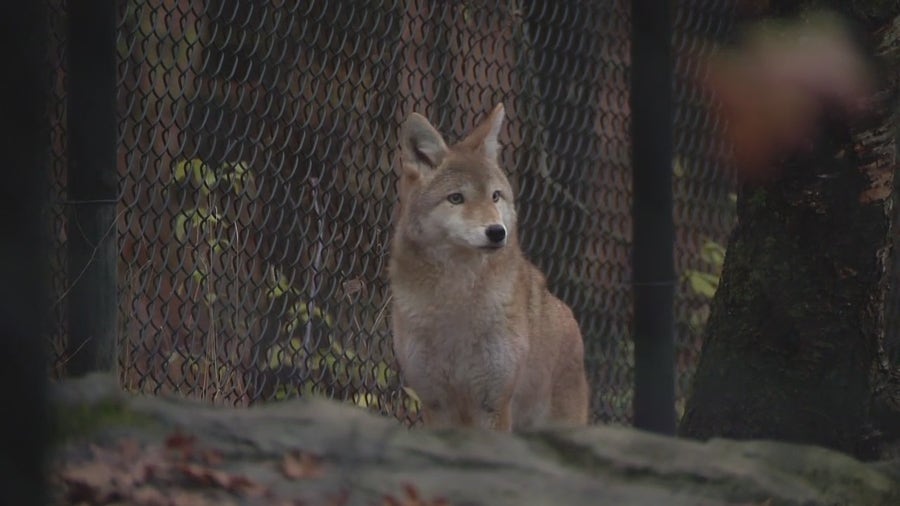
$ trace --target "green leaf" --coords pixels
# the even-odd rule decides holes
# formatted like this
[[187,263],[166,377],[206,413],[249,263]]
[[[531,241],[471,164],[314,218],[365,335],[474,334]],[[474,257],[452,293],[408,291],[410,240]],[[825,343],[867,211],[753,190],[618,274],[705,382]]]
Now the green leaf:
[[217,177],[214,170],[207,164],[201,160],[197,159],[193,159],[190,163],[190,167],[194,182],[200,189],[203,194],[209,194],[216,183]]
[[287,400],[291,396],[286,385],[279,385],[276,389],[274,396],[274,399],[280,401]]
[[281,271],[281,269],[274,268],[270,271],[271,275],[272,289],[271,288],[272,297],[277,298],[285,294],[291,286],[290,282],[287,278]]
[[196,227],[207,231],[209,226],[214,226],[224,219],[222,215],[216,212],[211,211],[207,208],[203,206],[200,206],[195,209],[191,215],[192,224]]
[[718,285],[719,279],[717,275],[694,270],[690,270],[686,272],[687,279],[693,291],[699,294],[711,299],[714,295]]
[[187,232],[187,228],[188,216],[185,212],[181,212],[176,216],[175,221],[175,233],[176,239],[180,242],[184,242],[186,237]]
[[267,366],[271,369],[277,369],[283,367],[293,367],[301,360],[300,356],[302,348],[302,341],[298,338],[293,338],[286,343],[279,343],[272,346],[267,350]]
[[192,273],[192,278],[196,283],[201,284],[206,280],[206,273],[204,272],[200,269],[195,269]]
[[194,209],[190,216],[192,224],[196,227],[202,227],[204,221],[209,212],[206,208],[201,206]]
[[685,172],[680,158],[675,158],[673,161],[673,177],[677,179],[683,178],[685,176]]
[[418,404],[422,404],[420,399],[416,393],[412,388],[405,386],[403,387],[402,387],[406,394]]
[[209,239],[208,244],[212,249],[214,253],[220,253],[226,249],[231,245],[230,241],[226,239]]
[[701,258],[705,261],[715,266],[720,267],[723,265],[726,251],[723,246],[713,241],[707,241],[703,246],[701,253]]
[[182,161],[177,162],[173,174],[173,180],[179,183],[183,183],[187,177],[188,170],[187,167],[191,162],[184,160],[180,160]]
[[375,366],[374,370],[376,385],[383,389],[388,389],[388,378],[392,375],[393,369],[391,369],[387,363],[383,361],[379,361]]
[[202,162],[198,164],[192,162],[191,166],[193,179],[193,181],[198,185],[202,184],[204,177],[204,169],[205,165]]
[[246,162],[225,163],[221,168],[225,171],[224,176],[231,185],[232,192],[236,195],[242,194],[248,183],[252,183],[253,179]]
[[298,301],[293,306],[294,310],[297,320],[301,323],[305,323],[309,321],[309,312],[308,307],[305,301]]
[[320,358],[320,362],[323,362],[327,369],[334,372],[338,372],[336,365],[337,361],[337,357],[333,354],[329,353],[320,353],[321,357]]
[[337,355],[345,357],[349,360],[355,360],[357,355],[355,351],[351,349],[345,348],[336,341],[332,341],[331,346],[333,352]]
[[[279,269],[273,267],[269,271],[268,279],[270,287],[266,295],[270,298],[280,298],[286,293],[286,289],[282,281],[284,277]],[[291,308],[287,309],[290,313]]]
[[355,404],[361,407],[366,408],[373,406],[377,406],[378,400],[376,395],[371,393],[355,393],[352,397]]
[[313,312],[313,317],[325,323],[327,327],[332,327],[332,320],[331,316],[320,308],[316,307]]
[[709,306],[707,305],[700,309],[691,312],[689,318],[689,323],[692,328],[697,330],[702,331],[708,319],[709,315]]

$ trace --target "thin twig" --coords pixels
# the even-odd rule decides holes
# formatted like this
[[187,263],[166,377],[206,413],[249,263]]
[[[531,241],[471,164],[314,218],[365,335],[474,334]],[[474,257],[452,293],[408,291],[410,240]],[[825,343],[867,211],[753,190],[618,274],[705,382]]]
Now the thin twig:
[[323,236],[324,221],[318,200],[318,190],[319,178],[311,178],[313,201],[313,205],[317,218],[316,248],[316,252],[313,263],[313,271],[311,279],[310,294],[308,305],[308,314],[304,338],[304,348],[308,354],[311,352],[312,329],[312,321],[315,314],[315,298],[318,292],[318,288],[316,278],[321,269],[321,259],[324,241]]
[[383,317],[388,305],[392,299],[392,294],[389,294],[382,306],[373,324],[373,330],[377,328]]
[[94,247],[88,260],[85,264],[81,271],[57,299],[52,304],[50,308],[51,311],[65,299],[74,287],[85,274],[88,268],[93,262],[100,246],[113,230],[117,228],[119,218],[130,208],[127,207],[118,213],[110,226],[103,234],[98,242]]

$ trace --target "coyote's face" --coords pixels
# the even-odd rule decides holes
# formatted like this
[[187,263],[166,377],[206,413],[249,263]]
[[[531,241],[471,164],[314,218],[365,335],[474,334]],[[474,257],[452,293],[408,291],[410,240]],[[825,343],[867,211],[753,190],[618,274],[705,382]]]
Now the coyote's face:
[[516,218],[513,195],[509,181],[498,165],[498,145],[497,138],[503,119],[503,107],[499,104],[485,121],[460,142],[448,147],[442,137],[424,117],[414,113],[405,121],[400,134],[401,153],[400,182],[400,220],[403,225],[400,229],[407,239],[430,249],[462,248],[490,252],[503,248],[515,236]]

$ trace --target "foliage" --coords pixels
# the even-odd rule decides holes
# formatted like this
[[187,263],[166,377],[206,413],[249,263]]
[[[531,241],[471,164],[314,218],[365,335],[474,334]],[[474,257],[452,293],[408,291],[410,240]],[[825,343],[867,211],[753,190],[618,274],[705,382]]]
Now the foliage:
[[[302,371],[309,380],[304,382],[298,393],[324,393],[323,381],[312,381],[313,378],[328,378],[327,383],[342,385],[366,385],[365,378],[374,376],[376,390],[386,393],[398,379],[395,371],[383,360],[376,361],[361,356],[354,350],[341,344],[334,334],[334,317],[303,298],[303,292],[292,285],[285,275],[277,269],[272,269],[270,276],[270,287],[267,293],[272,300],[286,298],[291,301],[287,307],[286,314],[287,318],[283,325],[284,334],[292,337],[286,341],[275,343],[266,350],[265,368],[274,371],[286,368]],[[365,387],[349,394],[350,400],[363,407],[374,407],[379,405],[378,395]],[[327,331],[327,343],[322,347],[309,342],[298,336],[313,323]],[[282,384],[277,389],[274,399],[281,400],[292,396],[290,386]]]
[[700,257],[703,262],[709,265],[712,271],[704,271],[691,269],[686,271],[684,276],[693,291],[707,299],[712,299],[718,286],[722,266],[724,262],[725,254],[725,248],[720,244],[714,241],[706,241],[703,246],[700,253]]
[[[704,302],[702,306],[692,311],[689,320],[690,327],[699,332],[703,329],[709,314],[709,304],[717,291],[726,253],[726,247],[714,240],[706,240],[699,250],[699,262],[705,265],[706,269],[686,269],[681,279],[687,284],[691,292],[699,296]],[[732,206],[736,205],[736,194],[732,193],[728,195]]]
[[[276,307],[284,308],[274,341],[239,347],[245,355],[252,347],[261,347],[258,363],[251,365],[273,380],[274,386],[267,396],[274,400],[283,400],[304,395],[320,395],[348,400],[360,406],[385,411],[398,410],[414,419],[418,409],[418,401],[413,392],[399,389],[399,376],[387,362],[361,353],[342,338],[333,315],[310,299],[305,289],[279,266],[268,262],[261,280],[263,299],[259,313],[271,311]],[[238,254],[246,240],[240,236],[247,233],[234,203],[256,195],[255,177],[245,162],[224,163],[216,168],[200,159],[178,161],[172,172],[172,182],[197,196],[195,204],[176,214],[173,221],[174,237],[182,247],[184,257],[197,259],[190,277],[181,288],[183,292],[199,295],[213,321],[210,326],[231,336],[256,337],[248,324],[240,325],[241,318],[230,317],[224,303],[235,298],[234,307],[242,303],[240,294],[230,293],[226,283],[217,282],[223,272],[213,272],[214,266],[235,265],[227,257]],[[201,372],[199,364],[216,361],[187,358],[190,372],[195,375]],[[247,362],[244,356],[225,356],[221,362],[233,365]],[[220,364],[213,373],[217,377],[235,372]],[[215,342],[210,339],[207,355],[221,354]],[[235,279],[245,279],[254,274],[242,272],[228,275]],[[400,403],[389,397],[403,391]],[[229,349],[226,354],[238,353]]]

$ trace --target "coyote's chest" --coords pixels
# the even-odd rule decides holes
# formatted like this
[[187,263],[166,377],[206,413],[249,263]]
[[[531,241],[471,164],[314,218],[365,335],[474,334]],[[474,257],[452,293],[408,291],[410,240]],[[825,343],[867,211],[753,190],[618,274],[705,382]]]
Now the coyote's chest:
[[502,297],[493,297],[476,293],[460,293],[454,294],[443,291],[438,287],[430,287],[426,290],[405,290],[396,287],[394,291],[393,318],[403,340],[414,340],[425,346],[445,348],[449,351],[463,351],[479,344],[495,340],[504,340],[509,329],[507,309]]
[[421,397],[445,396],[447,390],[474,397],[493,395],[501,385],[509,384],[515,375],[525,351],[524,336],[516,335],[510,324],[505,297],[496,292],[482,293],[453,293],[452,289],[442,290],[438,284],[423,290],[405,290],[401,287],[394,287],[394,334],[395,353],[403,371],[410,383],[427,386],[432,392],[418,392]]

